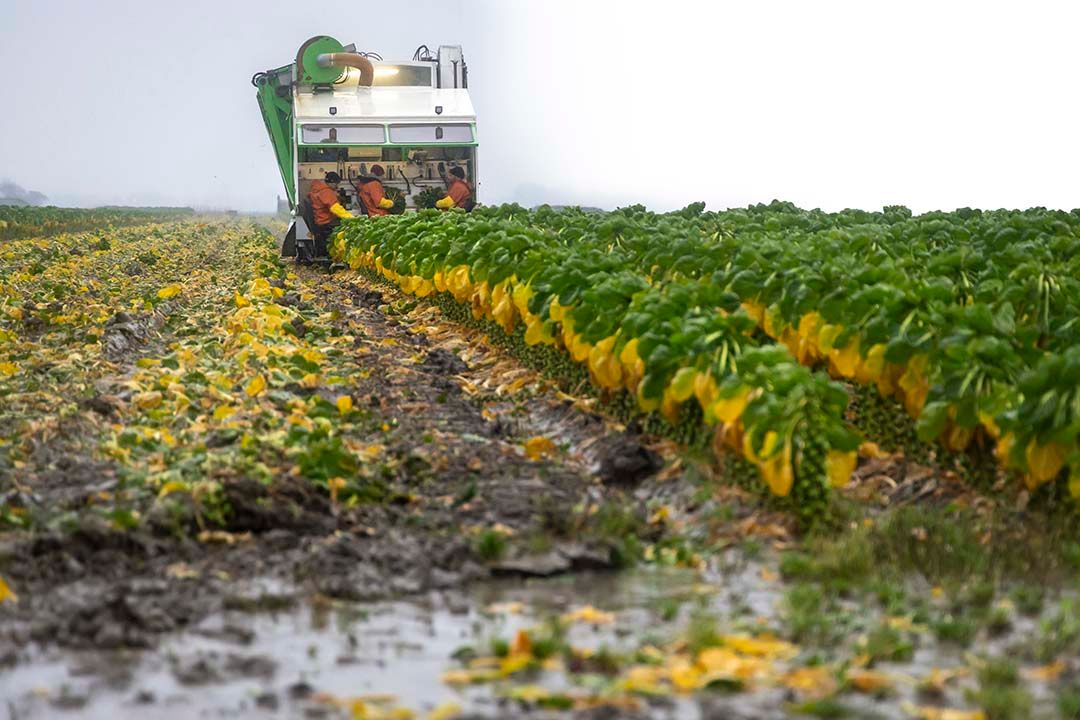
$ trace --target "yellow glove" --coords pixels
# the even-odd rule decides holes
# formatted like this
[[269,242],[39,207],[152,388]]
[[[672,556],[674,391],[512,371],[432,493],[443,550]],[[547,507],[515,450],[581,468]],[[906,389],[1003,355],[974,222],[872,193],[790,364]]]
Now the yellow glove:
[[353,218],[354,216],[339,203],[334,203],[330,208],[330,212],[339,218],[344,219]]
[[449,209],[454,207],[455,205],[453,198],[449,196],[447,196],[435,202],[436,208],[443,209]]
[[391,209],[395,203],[393,201],[386,197],[379,201],[378,207],[382,209]]

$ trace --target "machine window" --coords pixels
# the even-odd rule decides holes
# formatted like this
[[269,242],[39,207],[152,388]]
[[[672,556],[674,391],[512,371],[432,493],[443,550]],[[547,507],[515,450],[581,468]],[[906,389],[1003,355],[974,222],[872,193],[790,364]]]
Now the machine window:
[[405,144],[410,143],[467,143],[473,141],[472,126],[465,124],[449,124],[445,125],[427,124],[412,124],[408,125],[390,125],[390,142]]
[[383,125],[330,126],[322,125],[304,125],[301,129],[301,138],[303,143],[377,144],[385,143],[385,131]]
[[401,65],[378,63],[374,67],[374,73],[373,86],[382,87],[432,87],[432,70],[431,66],[409,65]]

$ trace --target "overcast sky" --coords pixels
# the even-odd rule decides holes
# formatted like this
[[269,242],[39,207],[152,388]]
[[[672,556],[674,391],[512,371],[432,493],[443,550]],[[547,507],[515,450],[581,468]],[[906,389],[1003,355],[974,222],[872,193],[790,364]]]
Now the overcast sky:
[[827,209],[905,204],[917,210],[962,207],[1080,207],[1080,42],[1080,4],[1032,2],[655,2],[579,0],[303,3],[244,0],[94,0],[0,0],[0,67],[4,67],[0,139],[0,174],[61,204],[181,204],[271,211],[283,190],[249,80],[254,72],[291,62],[301,42],[316,34],[328,34],[391,59],[408,59],[420,43],[464,45],[481,140],[481,198],[484,202],[571,203],[609,207],[636,202],[666,210],[704,199],[712,209],[780,199]]

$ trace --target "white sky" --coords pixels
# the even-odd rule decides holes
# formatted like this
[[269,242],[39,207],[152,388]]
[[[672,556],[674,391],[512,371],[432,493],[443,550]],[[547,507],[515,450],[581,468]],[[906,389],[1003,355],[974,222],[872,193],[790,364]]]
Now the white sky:
[[269,211],[283,191],[249,81],[253,72],[290,63],[303,40],[324,33],[392,59],[407,59],[420,44],[463,44],[480,133],[482,201],[612,206],[640,202],[661,211],[704,199],[712,209],[780,199],[827,209],[905,204],[913,208],[1080,206],[1080,4],[1064,2],[695,2],[458,0],[394,2],[311,3],[254,1],[0,0],[0,67],[4,68],[0,139],[0,178],[9,178],[62,204],[186,204]]

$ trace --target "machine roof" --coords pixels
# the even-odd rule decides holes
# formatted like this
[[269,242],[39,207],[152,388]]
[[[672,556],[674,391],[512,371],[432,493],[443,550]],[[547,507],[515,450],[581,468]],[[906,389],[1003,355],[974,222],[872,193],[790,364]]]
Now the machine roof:
[[[297,123],[354,120],[373,120],[384,122],[438,119],[444,121],[475,121],[476,115],[467,89],[455,89],[380,87],[361,89],[352,87],[331,92],[295,94],[295,118]],[[436,106],[442,106],[442,113],[436,114]],[[330,107],[336,108],[335,114],[330,114]]]

